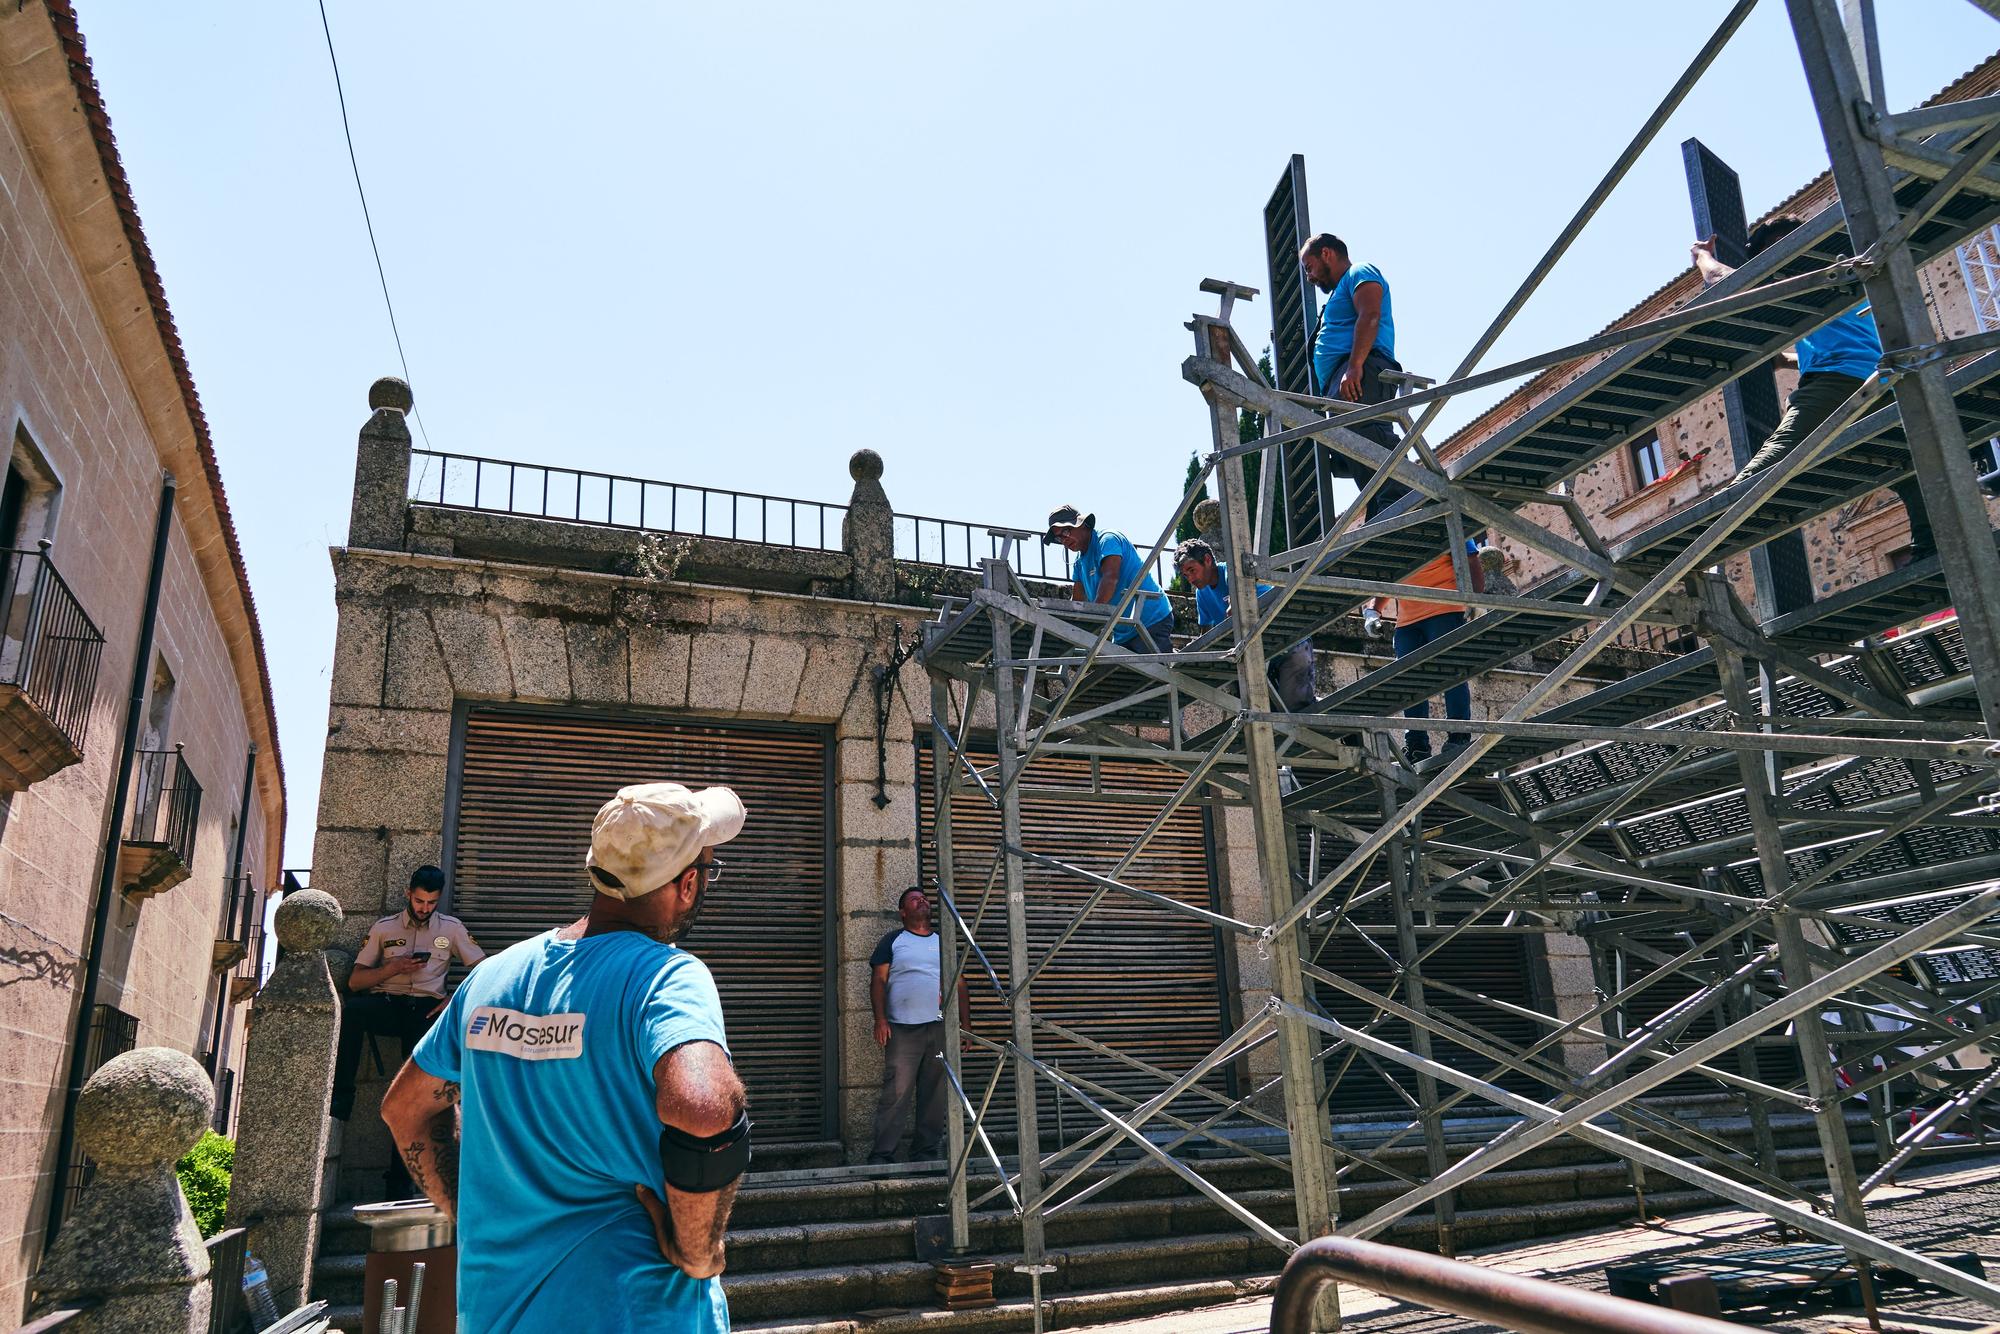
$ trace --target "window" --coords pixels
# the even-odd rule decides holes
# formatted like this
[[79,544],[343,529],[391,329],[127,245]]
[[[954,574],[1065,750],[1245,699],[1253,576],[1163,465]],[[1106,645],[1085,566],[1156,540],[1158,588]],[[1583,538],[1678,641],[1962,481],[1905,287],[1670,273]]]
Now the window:
[[41,539],[53,539],[62,486],[59,477],[23,426],[17,424],[10,454],[7,459],[4,495],[0,495],[0,549],[33,549]]
[[1981,333],[2000,328],[2000,224],[1956,248],[1956,253],[1977,328]]
[[1667,470],[1662,446],[1656,432],[1649,432],[1645,437],[1634,441],[1629,445],[1636,490],[1651,486],[1665,476]]

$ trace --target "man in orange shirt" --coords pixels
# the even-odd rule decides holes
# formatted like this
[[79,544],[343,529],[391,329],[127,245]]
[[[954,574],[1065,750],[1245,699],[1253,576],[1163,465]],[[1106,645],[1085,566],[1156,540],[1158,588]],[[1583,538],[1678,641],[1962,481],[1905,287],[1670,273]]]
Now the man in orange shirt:
[[[1395,621],[1393,647],[1397,659],[1412,653],[1466,623],[1465,607],[1460,604],[1377,597],[1363,608],[1364,635],[1378,639],[1382,632],[1382,613],[1386,603]],[[1400,582],[1455,592],[1458,587],[1450,553],[1446,551]],[[1470,684],[1460,682],[1443,692],[1447,719],[1470,719]],[[1430,732],[1413,730],[1406,734],[1406,753],[1412,766],[1431,758]],[[1484,574],[1474,541],[1466,541],[1469,571],[1473,592],[1485,592]],[[1447,759],[1470,742],[1469,733],[1450,733],[1443,754]],[[1428,719],[1431,715],[1428,698],[1406,709],[1405,717]]]

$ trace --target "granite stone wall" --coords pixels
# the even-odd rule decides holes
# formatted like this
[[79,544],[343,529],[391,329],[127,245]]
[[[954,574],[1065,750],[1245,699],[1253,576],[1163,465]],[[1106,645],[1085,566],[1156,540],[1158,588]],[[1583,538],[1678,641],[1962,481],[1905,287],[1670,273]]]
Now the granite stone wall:
[[[204,789],[190,879],[141,903],[113,903],[98,1000],[137,1019],[137,1043],[201,1055],[214,985],[210,967],[254,720],[261,727],[261,682],[239,671],[251,629],[242,604],[215,598],[212,565],[227,560],[211,496],[189,439],[170,439],[159,424],[181,401],[144,299],[107,305],[106,285],[125,280],[137,291],[130,250],[70,84],[69,64],[43,7],[0,7],[0,458],[11,454],[37,483],[17,545],[49,539],[51,560],[104,638],[81,761],[0,801],[0,1143],[0,1325],[23,1310],[25,1280],[39,1258],[55,1162],[70,1038],[78,1008],[97,874],[145,593],[163,466],[176,471],[179,489],[157,624],[155,652],[176,683],[166,744],[185,742],[185,761]],[[243,863],[263,888],[276,878],[282,793],[267,737]],[[154,339],[149,359],[134,361],[134,338]],[[230,1046],[240,1050],[243,1015],[238,1007]]]

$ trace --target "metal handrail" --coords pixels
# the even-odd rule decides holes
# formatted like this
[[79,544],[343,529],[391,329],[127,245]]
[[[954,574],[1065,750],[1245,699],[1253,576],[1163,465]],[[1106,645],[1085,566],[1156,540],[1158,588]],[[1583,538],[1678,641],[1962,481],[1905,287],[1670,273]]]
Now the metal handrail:
[[189,771],[179,745],[172,750],[141,750],[136,753],[133,777],[134,788],[125,836],[127,842],[164,846],[174,851],[186,866],[192,867],[202,792],[201,786]]
[[[807,549],[840,551],[845,505],[561,467],[414,449],[410,502],[437,508],[548,519],[641,532],[682,534]],[[781,537],[772,537],[774,513],[781,519]]]
[[[677,534],[811,550],[840,551],[847,505],[585,470],[413,448],[409,502],[433,508],[546,519],[646,533]],[[946,569],[978,570],[981,560],[1000,556],[1008,529],[899,511],[892,514],[893,554],[897,561]],[[1035,541],[1017,542],[1013,568],[1025,578],[1066,583],[1071,577],[1067,552]],[[1166,552],[1150,568],[1163,587],[1173,578]]]
[[1270,1326],[1271,1334],[1306,1334],[1317,1298],[1327,1284],[1349,1282],[1390,1297],[1524,1334],[1731,1334],[1739,1328],[1718,1320],[1491,1269],[1456,1260],[1355,1238],[1333,1236],[1313,1239],[1295,1251],[1284,1267],[1275,1293]]
[[46,541],[36,550],[6,550],[4,570],[0,570],[0,683],[19,686],[79,752],[84,746],[104,638],[50,560]]

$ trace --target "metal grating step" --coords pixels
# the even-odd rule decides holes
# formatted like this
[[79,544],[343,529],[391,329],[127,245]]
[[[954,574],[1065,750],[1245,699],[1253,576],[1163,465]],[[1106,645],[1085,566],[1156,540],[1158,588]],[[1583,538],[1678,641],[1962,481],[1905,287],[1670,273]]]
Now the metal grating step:
[[[1695,860],[1722,848],[1747,842],[1753,832],[1746,794],[1740,789],[1677,808],[1614,822],[1612,828],[1627,856],[1642,866]],[[1797,799],[1790,819],[1809,818],[1811,814],[1873,807],[1914,796],[1923,790],[1909,763],[1885,757],[1858,762],[1842,761],[1816,765],[1787,776],[1785,791],[1798,791],[1833,769],[1846,766],[1840,777]],[[1931,784],[1944,784],[1978,771],[1977,767],[1935,759],[1927,764]]]

